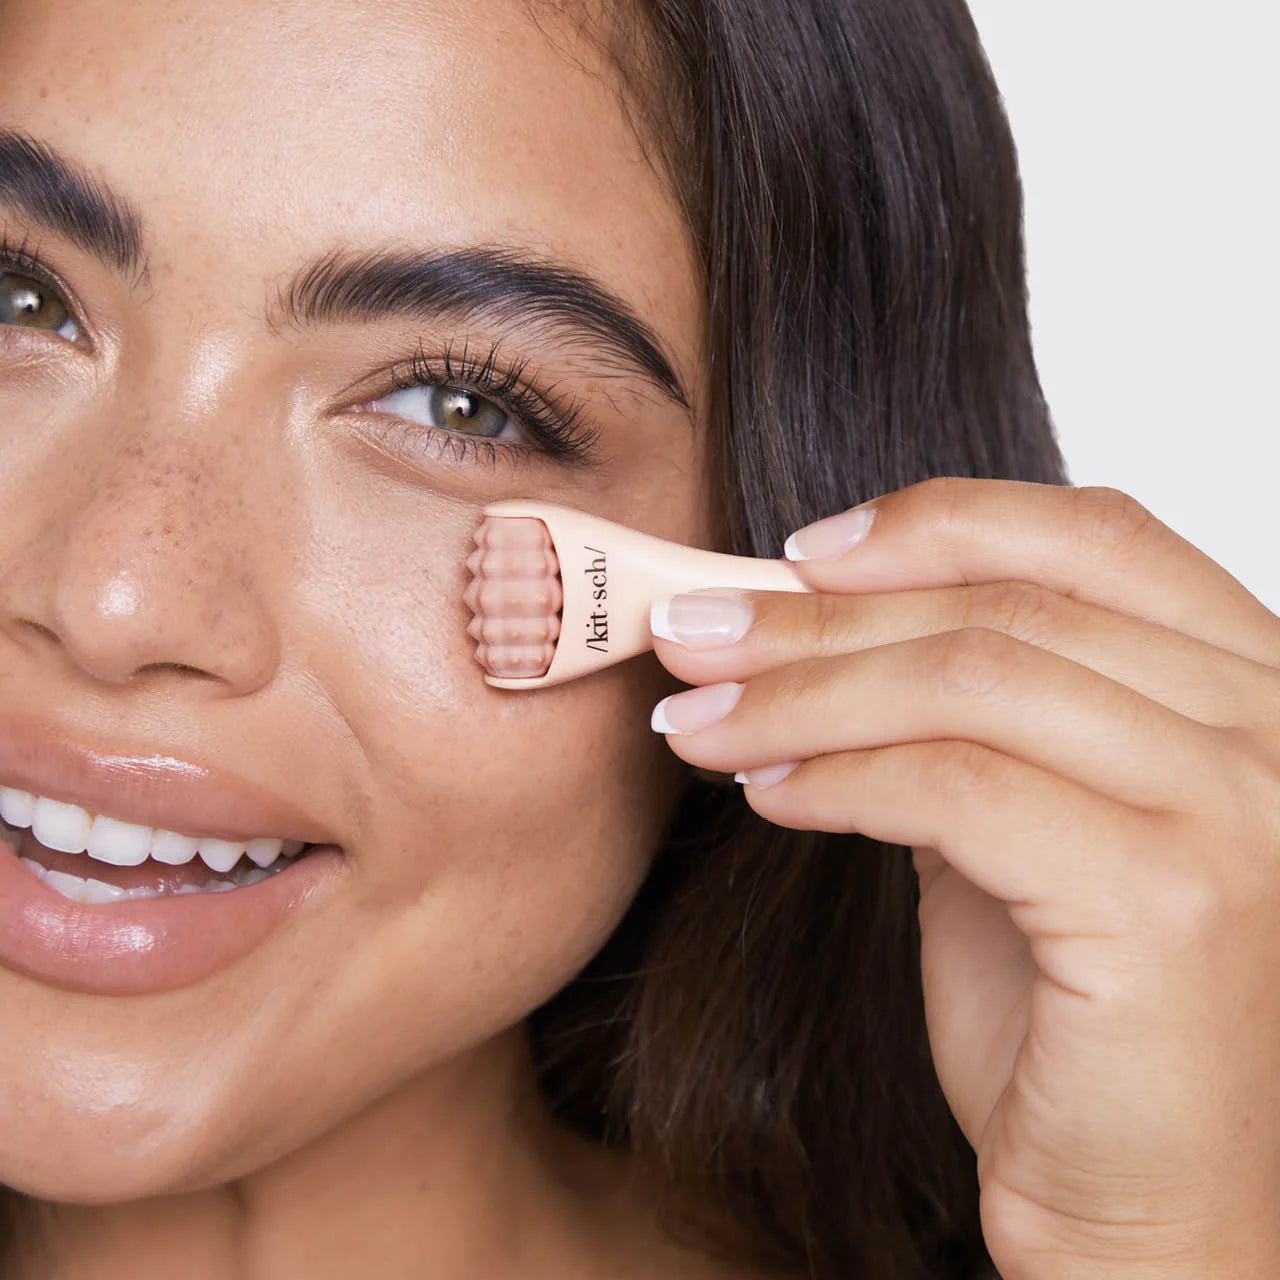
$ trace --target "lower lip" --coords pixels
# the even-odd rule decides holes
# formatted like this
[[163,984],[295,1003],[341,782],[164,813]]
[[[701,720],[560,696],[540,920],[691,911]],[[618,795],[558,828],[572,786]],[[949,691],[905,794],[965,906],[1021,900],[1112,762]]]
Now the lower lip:
[[0,842],[0,964],[34,977],[79,992],[112,995],[148,994],[191,985],[234,963],[259,945],[292,914],[323,900],[336,885],[343,857],[335,846],[317,846],[286,869],[262,881],[230,891],[135,899],[93,905],[73,903],[29,873],[8,843]]

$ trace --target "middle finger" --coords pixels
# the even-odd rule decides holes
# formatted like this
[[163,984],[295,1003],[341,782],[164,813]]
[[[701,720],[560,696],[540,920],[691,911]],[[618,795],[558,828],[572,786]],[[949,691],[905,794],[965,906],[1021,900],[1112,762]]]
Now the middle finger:
[[[1086,666],[1187,717],[1216,727],[1249,725],[1269,715],[1260,703],[1259,688],[1270,688],[1276,677],[1271,669],[1187,635],[1132,616],[1070,598],[1031,583],[1012,581],[967,586],[852,595],[709,591],[655,605],[655,652],[675,676],[689,684],[747,680],[765,671],[813,657],[835,656],[907,640],[976,627],[1003,633]],[[702,632],[691,631],[686,642],[672,642],[671,634],[700,613]],[[717,624],[708,616],[718,608],[727,616]]]

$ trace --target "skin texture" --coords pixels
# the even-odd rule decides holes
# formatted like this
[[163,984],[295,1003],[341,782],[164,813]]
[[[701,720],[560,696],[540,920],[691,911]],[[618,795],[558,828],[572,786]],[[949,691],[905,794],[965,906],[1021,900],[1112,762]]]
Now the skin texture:
[[[852,550],[798,564],[817,594],[744,597],[730,603],[740,640],[658,640],[658,655],[676,676],[701,687],[663,701],[671,746],[695,766],[745,772],[747,801],[769,821],[806,830],[855,831],[916,849],[926,1006],[934,1061],[952,1109],[979,1156],[984,1234],[1004,1280],[1188,1280],[1210,1276],[1263,1280],[1280,1266],[1280,1107],[1274,1082],[1280,1058],[1280,989],[1275,981],[1280,919],[1280,621],[1221,568],[1121,492],[991,481],[937,479],[876,500],[871,528]],[[677,598],[668,619],[692,611]],[[707,630],[707,600],[694,604]]]
[[[666,1244],[623,1174],[555,1132],[532,1100],[519,1020],[574,973],[608,933],[643,874],[678,768],[643,718],[672,680],[648,659],[524,699],[486,689],[469,653],[462,564],[483,502],[516,494],[570,503],[668,538],[701,542],[699,289],[675,203],[639,153],[593,43],[520,5],[449,3],[0,1],[0,126],[21,127],[120,189],[148,219],[148,268],[131,282],[0,208],[6,236],[35,245],[65,283],[88,341],[0,327],[0,706],[49,718],[99,749],[180,755],[251,775],[336,829],[348,855],[340,890],[243,960],[197,986],[128,1000],[70,994],[0,968],[0,1180],[45,1200],[54,1260],[27,1275],[557,1277],[724,1276],[711,1262]],[[803,565],[818,595],[751,598],[755,621],[739,643],[696,652],[660,639],[657,657],[728,712],[718,723],[667,738],[683,760],[718,771],[800,764],[774,786],[748,785],[749,803],[781,825],[862,832],[917,847],[930,1035],[943,1088],[980,1156],[985,1233],[1006,1280],[1272,1277],[1276,1261],[1278,993],[1280,622],[1227,575],[1121,494],[947,481],[887,496],[864,544],[834,562]],[[693,397],[692,416],[544,333],[399,322],[298,331],[272,312],[283,280],[317,252],[475,244],[515,245],[589,269],[648,321]],[[600,433],[589,466],[463,459],[439,444],[418,457],[372,406],[416,348],[493,339],[585,404]],[[669,720],[707,713],[706,699],[666,704]]]
[[[102,750],[171,754],[235,770],[293,801],[336,832],[347,856],[340,889],[238,963],[193,987],[126,999],[72,994],[0,968],[0,1181],[47,1201],[60,1274],[307,1275],[702,1275],[705,1262],[668,1248],[620,1177],[553,1131],[531,1098],[520,1019],[572,977],[612,929],[644,873],[682,766],[644,726],[649,705],[672,681],[651,658],[530,698],[487,689],[465,632],[464,563],[483,502],[519,495],[570,503],[672,539],[701,540],[701,291],[675,201],[640,152],[594,42],[518,4],[431,3],[9,1],[0,5],[0,125],[29,133],[119,191],[146,219],[147,268],[125,279],[69,243],[0,208],[7,239],[39,249],[83,323],[83,342],[13,326],[0,327],[0,693],[5,711],[38,713]],[[692,398],[692,413],[665,400],[642,381],[537,328],[397,320],[299,330],[272,312],[283,281],[319,253],[471,246],[512,246],[592,273],[648,323]],[[472,461],[429,441],[412,454],[402,422],[371,409],[415,351],[492,343],[579,403],[599,433],[589,461],[574,468],[528,451]]]

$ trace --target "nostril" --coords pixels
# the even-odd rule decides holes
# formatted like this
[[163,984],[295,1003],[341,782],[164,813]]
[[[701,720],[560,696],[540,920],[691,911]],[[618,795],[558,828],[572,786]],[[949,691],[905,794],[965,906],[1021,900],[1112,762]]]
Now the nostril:
[[[221,678],[215,673],[194,665],[180,662],[160,661],[141,665],[123,678],[127,681],[141,675],[156,673],[176,673],[184,675],[197,676],[216,682]],[[63,647],[63,640],[56,629],[30,618],[19,618],[18,624],[56,647]]]
[[212,680],[219,680],[218,676],[201,668],[187,664],[175,662],[156,662],[141,666],[133,673],[135,677],[155,672],[167,672],[193,675]]
[[32,619],[22,618],[17,621],[23,626],[36,633],[42,638],[50,641],[55,644],[61,643],[56,631],[46,625]]

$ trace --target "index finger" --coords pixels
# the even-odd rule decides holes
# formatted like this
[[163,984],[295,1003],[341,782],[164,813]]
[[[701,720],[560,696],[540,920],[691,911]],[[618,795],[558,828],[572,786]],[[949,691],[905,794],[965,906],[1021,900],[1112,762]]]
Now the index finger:
[[[1280,621],[1235,578],[1126,494],[1108,488],[1079,488],[1014,481],[947,478],[921,482],[800,530],[788,540],[787,553],[805,579],[818,590],[836,593],[930,588],[1000,581],[1032,581],[1073,598],[1150,621],[1270,666],[1280,665]],[[854,513],[875,513],[859,541],[854,537],[867,518]]]

